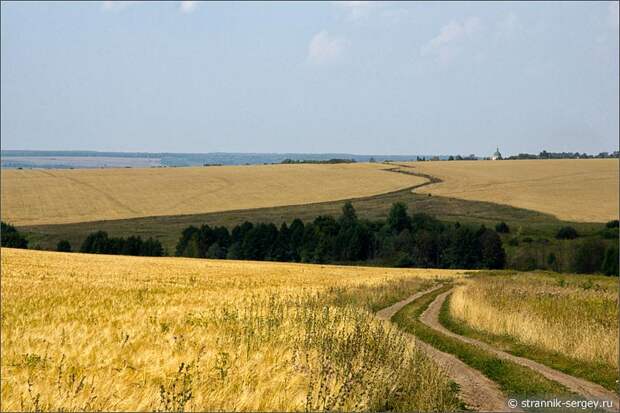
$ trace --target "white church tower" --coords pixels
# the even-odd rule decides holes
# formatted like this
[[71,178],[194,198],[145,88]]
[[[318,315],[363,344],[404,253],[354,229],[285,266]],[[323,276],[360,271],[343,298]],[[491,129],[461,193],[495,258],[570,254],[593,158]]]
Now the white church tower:
[[492,155],[491,159],[494,160],[501,160],[502,158],[502,156],[500,152],[498,147],[497,146],[495,153]]

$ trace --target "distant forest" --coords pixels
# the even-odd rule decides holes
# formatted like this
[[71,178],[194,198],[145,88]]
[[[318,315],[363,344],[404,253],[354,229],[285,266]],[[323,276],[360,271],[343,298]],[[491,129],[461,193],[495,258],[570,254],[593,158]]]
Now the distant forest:
[[472,269],[476,268],[499,269],[505,266],[506,257],[500,238],[496,232],[483,226],[475,227],[460,225],[447,225],[428,215],[419,213],[409,216],[405,203],[394,203],[386,221],[359,220],[351,203],[347,202],[343,207],[341,215],[337,218],[330,216],[318,216],[311,222],[305,224],[299,219],[293,220],[290,224],[284,223],[279,228],[272,223],[254,223],[248,222],[235,226],[230,233],[225,227],[191,226],[183,231],[175,251],[177,256],[204,258],[219,258],[317,263],[362,263],[370,261],[376,264],[399,267],[423,267]]
[[[567,242],[566,266],[560,265],[560,256],[550,251],[542,267],[529,256],[531,239],[510,237],[510,227],[502,221],[493,228],[442,222],[429,215],[421,213],[409,214],[404,203],[393,203],[386,220],[359,220],[352,203],[346,202],[338,218],[327,215],[319,216],[309,223],[296,219],[279,227],[272,223],[246,222],[236,226],[230,231],[224,226],[190,226],[182,230],[173,255],[185,257],[315,263],[352,264],[398,267],[475,269],[501,269],[507,267],[506,253],[500,234],[506,236],[504,241],[512,248],[517,248],[516,261],[509,267],[521,270],[549,269],[559,271],[562,266],[565,271],[579,273],[602,273],[608,275],[618,275],[619,254],[617,241],[619,226],[618,220],[608,222],[597,237],[576,241],[580,236],[574,228],[567,226],[558,228],[555,238]],[[140,236],[110,237],[104,230],[91,233],[82,243],[78,251],[86,253],[156,256],[168,255],[158,240],[151,238],[144,240]],[[2,222],[2,247],[28,248],[28,239],[14,227]],[[71,252],[72,248],[68,241],[62,239],[57,246],[58,251]]]
[[620,151],[606,152],[601,152],[596,155],[590,155],[586,153],[572,152],[548,152],[544,150],[537,155],[525,153],[521,153],[517,155],[504,158],[509,160],[514,159],[582,159],[605,158],[620,158]]

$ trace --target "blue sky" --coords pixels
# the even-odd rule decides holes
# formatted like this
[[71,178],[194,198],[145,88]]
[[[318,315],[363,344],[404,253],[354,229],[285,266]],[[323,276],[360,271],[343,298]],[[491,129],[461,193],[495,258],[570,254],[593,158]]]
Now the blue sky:
[[430,3],[319,2],[297,3],[99,2],[35,3],[1,2],[1,136],[3,149],[28,149],[197,152],[341,152],[365,154],[491,154],[497,144],[504,153],[551,151],[597,152],[618,149],[619,126],[618,2]]

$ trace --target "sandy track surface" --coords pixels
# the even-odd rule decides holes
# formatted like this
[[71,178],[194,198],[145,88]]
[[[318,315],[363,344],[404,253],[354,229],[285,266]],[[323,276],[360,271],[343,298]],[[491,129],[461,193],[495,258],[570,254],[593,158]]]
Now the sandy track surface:
[[[451,354],[440,351],[416,338],[410,334],[406,334],[443,369],[450,379],[460,386],[459,396],[469,409],[480,411],[520,411],[516,409],[510,409],[506,403],[507,399],[500,389],[498,385]],[[381,310],[376,314],[379,319],[388,321],[405,306],[420,297],[438,289],[442,285],[438,285],[430,289],[419,292],[391,306]]]
[[445,328],[439,321],[439,313],[442,306],[447,297],[452,291],[451,290],[438,295],[436,298],[422,315],[420,319],[422,323],[441,333],[451,337],[476,346],[499,357],[529,368],[539,373],[549,379],[557,382],[565,386],[570,390],[589,399],[604,400],[613,400],[614,406],[609,411],[618,412],[619,400],[618,395],[610,391],[599,385],[580,378],[574,377],[529,359],[513,355],[498,349],[484,342],[471,338],[459,335]]

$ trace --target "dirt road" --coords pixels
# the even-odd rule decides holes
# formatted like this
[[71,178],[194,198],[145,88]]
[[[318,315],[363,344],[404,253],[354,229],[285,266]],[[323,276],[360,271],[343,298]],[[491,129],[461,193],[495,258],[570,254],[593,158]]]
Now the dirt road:
[[532,369],[550,380],[556,381],[568,388],[568,389],[589,399],[604,400],[612,400],[615,406],[608,411],[618,412],[619,400],[618,395],[613,392],[606,389],[599,385],[580,378],[574,377],[529,359],[513,355],[500,350],[488,344],[475,339],[459,335],[445,328],[439,321],[439,313],[442,306],[447,297],[452,291],[451,290],[438,295],[430,305],[420,318],[421,322],[439,332],[448,336],[479,347],[501,358]]
[[[451,354],[440,351],[408,334],[422,350],[432,358],[445,372],[450,379],[459,385],[459,396],[469,409],[480,411],[520,411],[517,409],[510,409],[506,403],[507,399],[500,389],[498,385]],[[442,285],[438,285],[430,289],[416,293],[410,297],[380,311],[376,314],[379,319],[388,321],[405,306],[420,297],[438,289]]]

